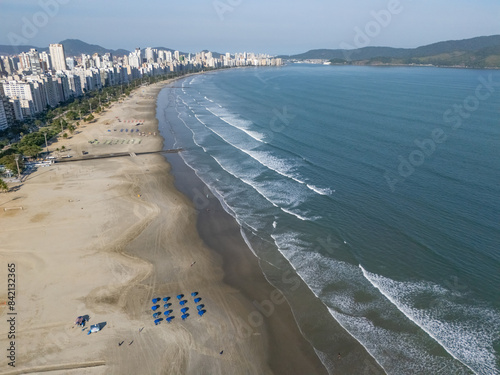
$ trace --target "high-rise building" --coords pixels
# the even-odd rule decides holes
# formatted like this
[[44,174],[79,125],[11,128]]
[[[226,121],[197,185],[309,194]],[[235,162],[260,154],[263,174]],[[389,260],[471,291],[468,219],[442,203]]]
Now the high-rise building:
[[50,55],[45,52],[40,53],[40,57],[43,62],[45,63],[46,67],[47,70],[51,70],[52,68],[50,59]]
[[66,59],[66,64],[68,69],[70,70],[74,69],[75,65],[75,61],[73,57],[69,57],[67,58]]
[[27,53],[26,53],[23,52],[18,55],[20,63],[20,69],[26,72],[28,72],[31,70],[30,57]]
[[65,53],[64,52],[64,48],[62,44],[50,44],[49,47],[52,64],[52,69],[56,71],[60,71],[67,70]]
[[31,49],[28,53],[30,60],[31,70],[32,74],[37,75],[41,74],[44,72],[38,52],[36,49]]

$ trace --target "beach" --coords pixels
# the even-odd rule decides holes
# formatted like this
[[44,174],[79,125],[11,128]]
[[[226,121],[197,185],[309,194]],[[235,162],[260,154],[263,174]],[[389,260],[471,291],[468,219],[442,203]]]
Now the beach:
[[[163,144],[156,117],[156,98],[165,82],[137,89],[121,103],[115,103],[96,118],[96,123],[80,125],[71,137],[49,144],[50,151],[63,146],[68,150],[59,156],[79,157],[84,152],[93,155],[130,151],[131,156],[114,158],[57,163],[40,168],[6,193],[0,194],[0,249],[2,289],[0,293],[0,346],[8,350],[14,340],[14,367],[5,355],[0,358],[0,374],[20,374],[46,372],[57,374],[323,374],[327,373],[312,347],[299,331],[285,297],[267,282],[260,269],[257,259],[243,241],[237,224],[202,187],[195,189],[193,201],[176,189],[169,165],[161,154],[134,155],[138,152],[162,150]],[[190,316],[183,321],[175,307],[176,318],[169,324],[153,325],[152,298],[170,296],[174,305],[178,294],[187,295]],[[15,310],[9,310],[6,282],[11,264],[15,264]],[[91,317],[87,325],[102,323],[102,330],[89,335],[74,323],[76,317],[84,315]],[[196,314],[196,306],[189,295],[196,291],[207,312],[202,318]],[[15,312],[15,339],[8,339],[8,312]],[[295,282],[291,276],[284,281]]]

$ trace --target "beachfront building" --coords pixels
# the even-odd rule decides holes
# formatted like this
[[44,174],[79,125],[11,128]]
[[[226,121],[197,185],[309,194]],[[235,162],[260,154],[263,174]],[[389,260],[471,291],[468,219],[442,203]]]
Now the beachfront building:
[[50,44],[49,47],[50,54],[52,66],[53,70],[58,71],[62,71],[67,70],[66,62],[66,58],[63,45],[61,44]]

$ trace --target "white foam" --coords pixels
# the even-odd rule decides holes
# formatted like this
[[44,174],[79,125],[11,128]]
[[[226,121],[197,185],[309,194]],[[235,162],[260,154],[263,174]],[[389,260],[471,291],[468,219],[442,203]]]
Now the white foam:
[[323,195],[330,195],[334,192],[329,188],[320,188],[315,186],[311,184],[307,184],[307,187],[318,194]]
[[[440,286],[426,282],[398,282],[379,275],[368,272],[363,267],[359,266],[364,276],[374,286],[407,317],[419,326],[442,346],[450,354],[478,374],[498,374],[493,343],[495,339],[495,333],[500,330],[500,312],[488,308],[471,305],[469,300],[467,304],[446,299],[451,292]],[[415,298],[421,295],[431,293],[439,300],[439,305],[425,309],[413,307]],[[451,321],[445,314],[450,311],[461,314],[460,322],[456,320]]]
[[293,212],[282,207],[280,207],[282,211],[289,214],[294,216],[303,221],[308,221],[311,220],[307,218]]

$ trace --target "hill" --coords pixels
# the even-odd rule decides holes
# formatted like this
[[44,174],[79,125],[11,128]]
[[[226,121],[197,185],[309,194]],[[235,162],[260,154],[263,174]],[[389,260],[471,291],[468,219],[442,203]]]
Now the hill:
[[485,67],[500,67],[497,61],[500,57],[498,50],[500,47],[500,35],[495,35],[491,36],[485,36],[462,40],[455,40],[440,42],[412,49],[384,47],[366,47],[352,50],[332,49],[321,49],[311,50],[302,54],[287,56],[279,56],[283,58],[301,60],[314,59],[333,60],[334,63],[379,64],[426,64],[456,66]]

